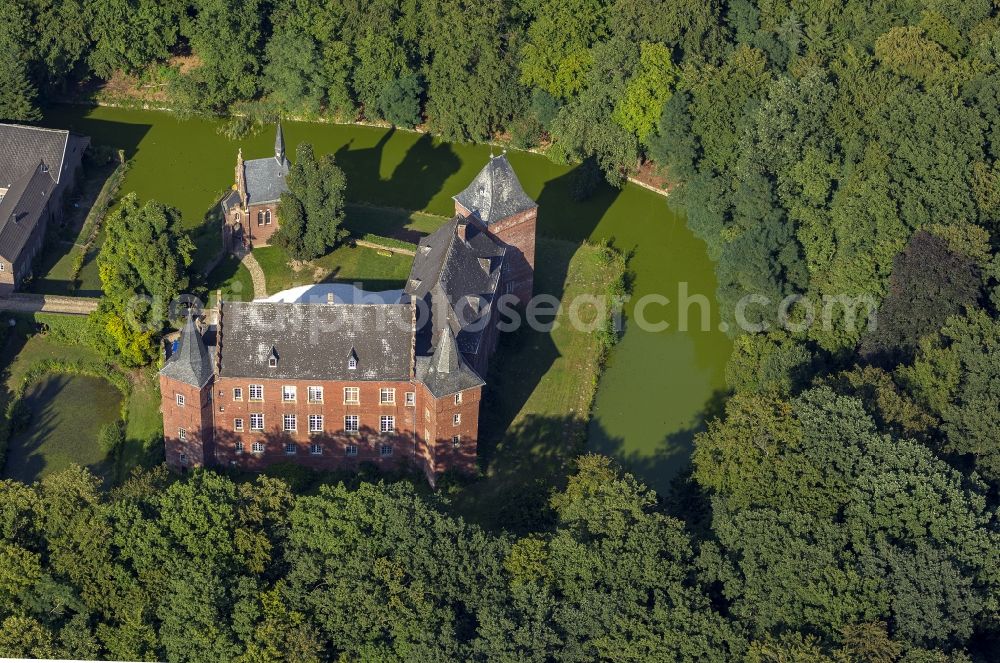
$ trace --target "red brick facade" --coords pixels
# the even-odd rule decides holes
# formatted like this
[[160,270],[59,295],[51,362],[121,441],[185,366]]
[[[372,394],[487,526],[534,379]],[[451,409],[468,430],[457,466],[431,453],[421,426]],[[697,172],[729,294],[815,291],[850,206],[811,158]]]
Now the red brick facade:
[[162,375],[160,375],[161,402],[166,450],[166,461],[171,467],[182,469],[193,467],[200,467],[212,464],[213,426],[211,404],[211,383],[200,389]]
[[[350,468],[367,461],[388,468],[408,463],[423,469],[431,480],[450,468],[474,473],[476,465],[481,386],[437,399],[418,381],[382,382],[216,378],[202,390],[160,375],[167,462],[176,469],[216,464],[255,471],[279,462],[291,461],[316,469]],[[261,385],[263,399],[250,399],[250,384]],[[309,399],[309,387],[322,387],[322,401]],[[347,416],[357,417],[357,432],[345,431]],[[285,430],[285,415],[294,415],[295,430]],[[392,432],[382,432],[383,417],[392,417]],[[381,389],[394,390],[391,402],[383,402]],[[294,387],[295,400],[284,400],[285,387]],[[256,430],[252,415],[261,415],[264,430]],[[357,400],[345,394],[346,388],[357,389]],[[184,406],[177,403],[176,394],[184,396]],[[310,423],[323,429],[311,433]],[[185,441],[179,439],[182,428]]]
[[277,203],[268,203],[257,205],[250,205],[248,212],[244,212],[240,207],[231,208],[227,213],[226,226],[232,239],[227,238],[227,241],[242,241],[247,248],[253,247],[268,246],[274,233],[278,228]]

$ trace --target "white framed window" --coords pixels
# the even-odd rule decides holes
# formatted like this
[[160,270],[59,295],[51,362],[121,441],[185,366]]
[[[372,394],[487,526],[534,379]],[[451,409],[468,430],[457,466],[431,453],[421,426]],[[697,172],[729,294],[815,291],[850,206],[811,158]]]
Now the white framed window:
[[461,392],[454,394],[454,401],[455,405],[460,405],[462,402],[462,398],[463,396]]
[[268,361],[269,368],[273,368],[277,366],[277,358],[273,356],[271,356]]
[[244,429],[244,422],[243,418],[234,418],[234,430],[241,433]]
[[264,214],[265,224],[266,225],[271,225],[272,221],[272,214],[270,209],[267,209]]
[[348,456],[358,456],[358,446],[353,444],[348,444],[345,448],[345,454]]
[[405,406],[415,406],[415,392],[405,392]]
[[240,455],[244,453],[244,446],[242,441],[238,441],[234,443],[234,450],[235,454]]
[[284,451],[286,455],[295,455],[297,452],[297,446],[293,443],[286,443],[284,447]]
[[344,387],[344,404],[360,404],[360,391],[358,387]]
[[234,387],[233,390],[233,401],[243,401],[243,389],[240,387]]
[[348,370],[356,370],[358,365],[357,358],[352,355],[348,359]]
[[395,388],[380,388],[380,404],[395,404]]
[[263,385],[259,384],[249,384],[249,400],[254,401],[263,401]]
[[257,216],[257,222],[258,226],[263,225],[264,214],[263,216],[263,211],[258,211]]
[[188,441],[187,440],[187,432],[185,428],[179,428],[178,431],[178,440],[182,442]]
[[322,455],[323,450],[321,444],[317,443],[312,443],[309,448],[311,453],[309,454],[319,456],[317,455]]
[[323,395],[324,391],[322,386],[310,386],[307,388],[308,396],[308,401],[311,403],[322,403],[324,399],[323,400]]
[[344,430],[349,433],[358,432],[359,430],[359,419],[358,415],[346,415],[344,418]]
[[264,453],[265,447],[264,443],[259,441],[252,444],[252,452],[256,454],[260,454]]
[[179,453],[179,461],[181,465],[186,465],[188,461],[188,459],[187,454],[183,453]]
[[452,444],[454,448],[456,448],[460,447],[461,441],[461,437],[458,435],[456,435],[452,437]]
[[183,394],[177,393],[176,396],[176,404],[179,406],[183,407],[185,404],[185,397]]
[[395,431],[395,417],[390,415],[384,415],[380,417],[380,433],[391,433]]
[[282,400],[285,402],[292,402],[296,401],[297,389],[295,386],[284,385],[282,388]]
[[457,426],[461,424],[461,414],[454,414],[453,417],[453,426]]
[[283,414],[283,430],[287,432],[295,432],[297,429],[297,419],[295,414]]
[[323,432],[323,415],[310,414],[308,418],[309,430],[310,433],[316,433]]
[[264,431],[264,417],[263,413],[250,413],[250,431]]
[[5,264],[1,262],[0,263],[0,272],[4,272],[6,269]]
[[393,449],[391,445],[382,444],[384,445],[380,445],[380,456],[385,457],[391,456]]

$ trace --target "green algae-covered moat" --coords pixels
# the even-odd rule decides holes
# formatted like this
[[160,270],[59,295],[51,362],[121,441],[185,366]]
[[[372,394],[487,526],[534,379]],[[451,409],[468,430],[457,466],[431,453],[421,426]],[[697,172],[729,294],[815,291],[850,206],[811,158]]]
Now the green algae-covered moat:
[[[692,439],[724,389],[724,369],[731,347],[726,335],[716,330],[720,319],[714,305],[715,283],[712,264],[702,243],[688,231],[683,217],[671,211],[662,196],[631,184],[619,191],[606,187],[583,203],[571,199],[572,166],[555,164],[543,156],[513,150],[507,154],[527,193],[540,203],[538,235],[574,241],[611,239],[619,249],[632,252],[633,295],[625,307],[626,332],[612,355],[598,389],[588,443],[593,450],[612,455],[654,487],[662,490],[688,459]],[[93,142],[123,149],[132,164],[121,190],[161,201],[181,209],[186,227],[195,229],[205,223],[206,214],[233,180],[236,151],[241,147],[246,158],[266,156],[273,151],[273,133],[267,130],[235,142],[218,132],[219,122],[201,119],[183,120],[164,112],[66,106],[51,108],[44,123],[92,136]],[[496,147],[449,143],[424,134],[358,126],[289,122],[283,124],[290,153],[299,142],[310,141],[318,154],[333,152],[348,178],[348,201],[449,215],[454,211],[451,196],[466,186]],[[686,308],[692,322],[687,332],[678,330],[679,295],[686,292],[689,299],[701,294],[711,303],[708,324],[702,325],[700,306],[696,301]],[[641,312],[646,324],[637,324],[635,303],[646,302]]]

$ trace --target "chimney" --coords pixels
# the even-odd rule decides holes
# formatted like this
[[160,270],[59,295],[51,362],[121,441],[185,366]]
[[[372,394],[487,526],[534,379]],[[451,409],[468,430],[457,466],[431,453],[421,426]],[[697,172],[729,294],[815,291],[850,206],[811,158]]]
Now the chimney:
[[467,232],[468,224],[463,220],[456,225],[456,234],[463,242],[467,242]]
[[334,296],[333,292],[328,292],[326,296],[326,300],[327,304],[334,304],[335,302]]

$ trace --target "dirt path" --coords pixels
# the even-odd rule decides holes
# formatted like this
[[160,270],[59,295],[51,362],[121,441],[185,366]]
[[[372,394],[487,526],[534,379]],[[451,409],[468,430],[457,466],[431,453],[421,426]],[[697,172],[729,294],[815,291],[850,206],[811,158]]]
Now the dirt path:
[[266,279],[262,269],[252,254],[249,252],[242,257],[241,262],[249,271],[252,278],[254,290],[254,299],[262,299],[267,297]]

